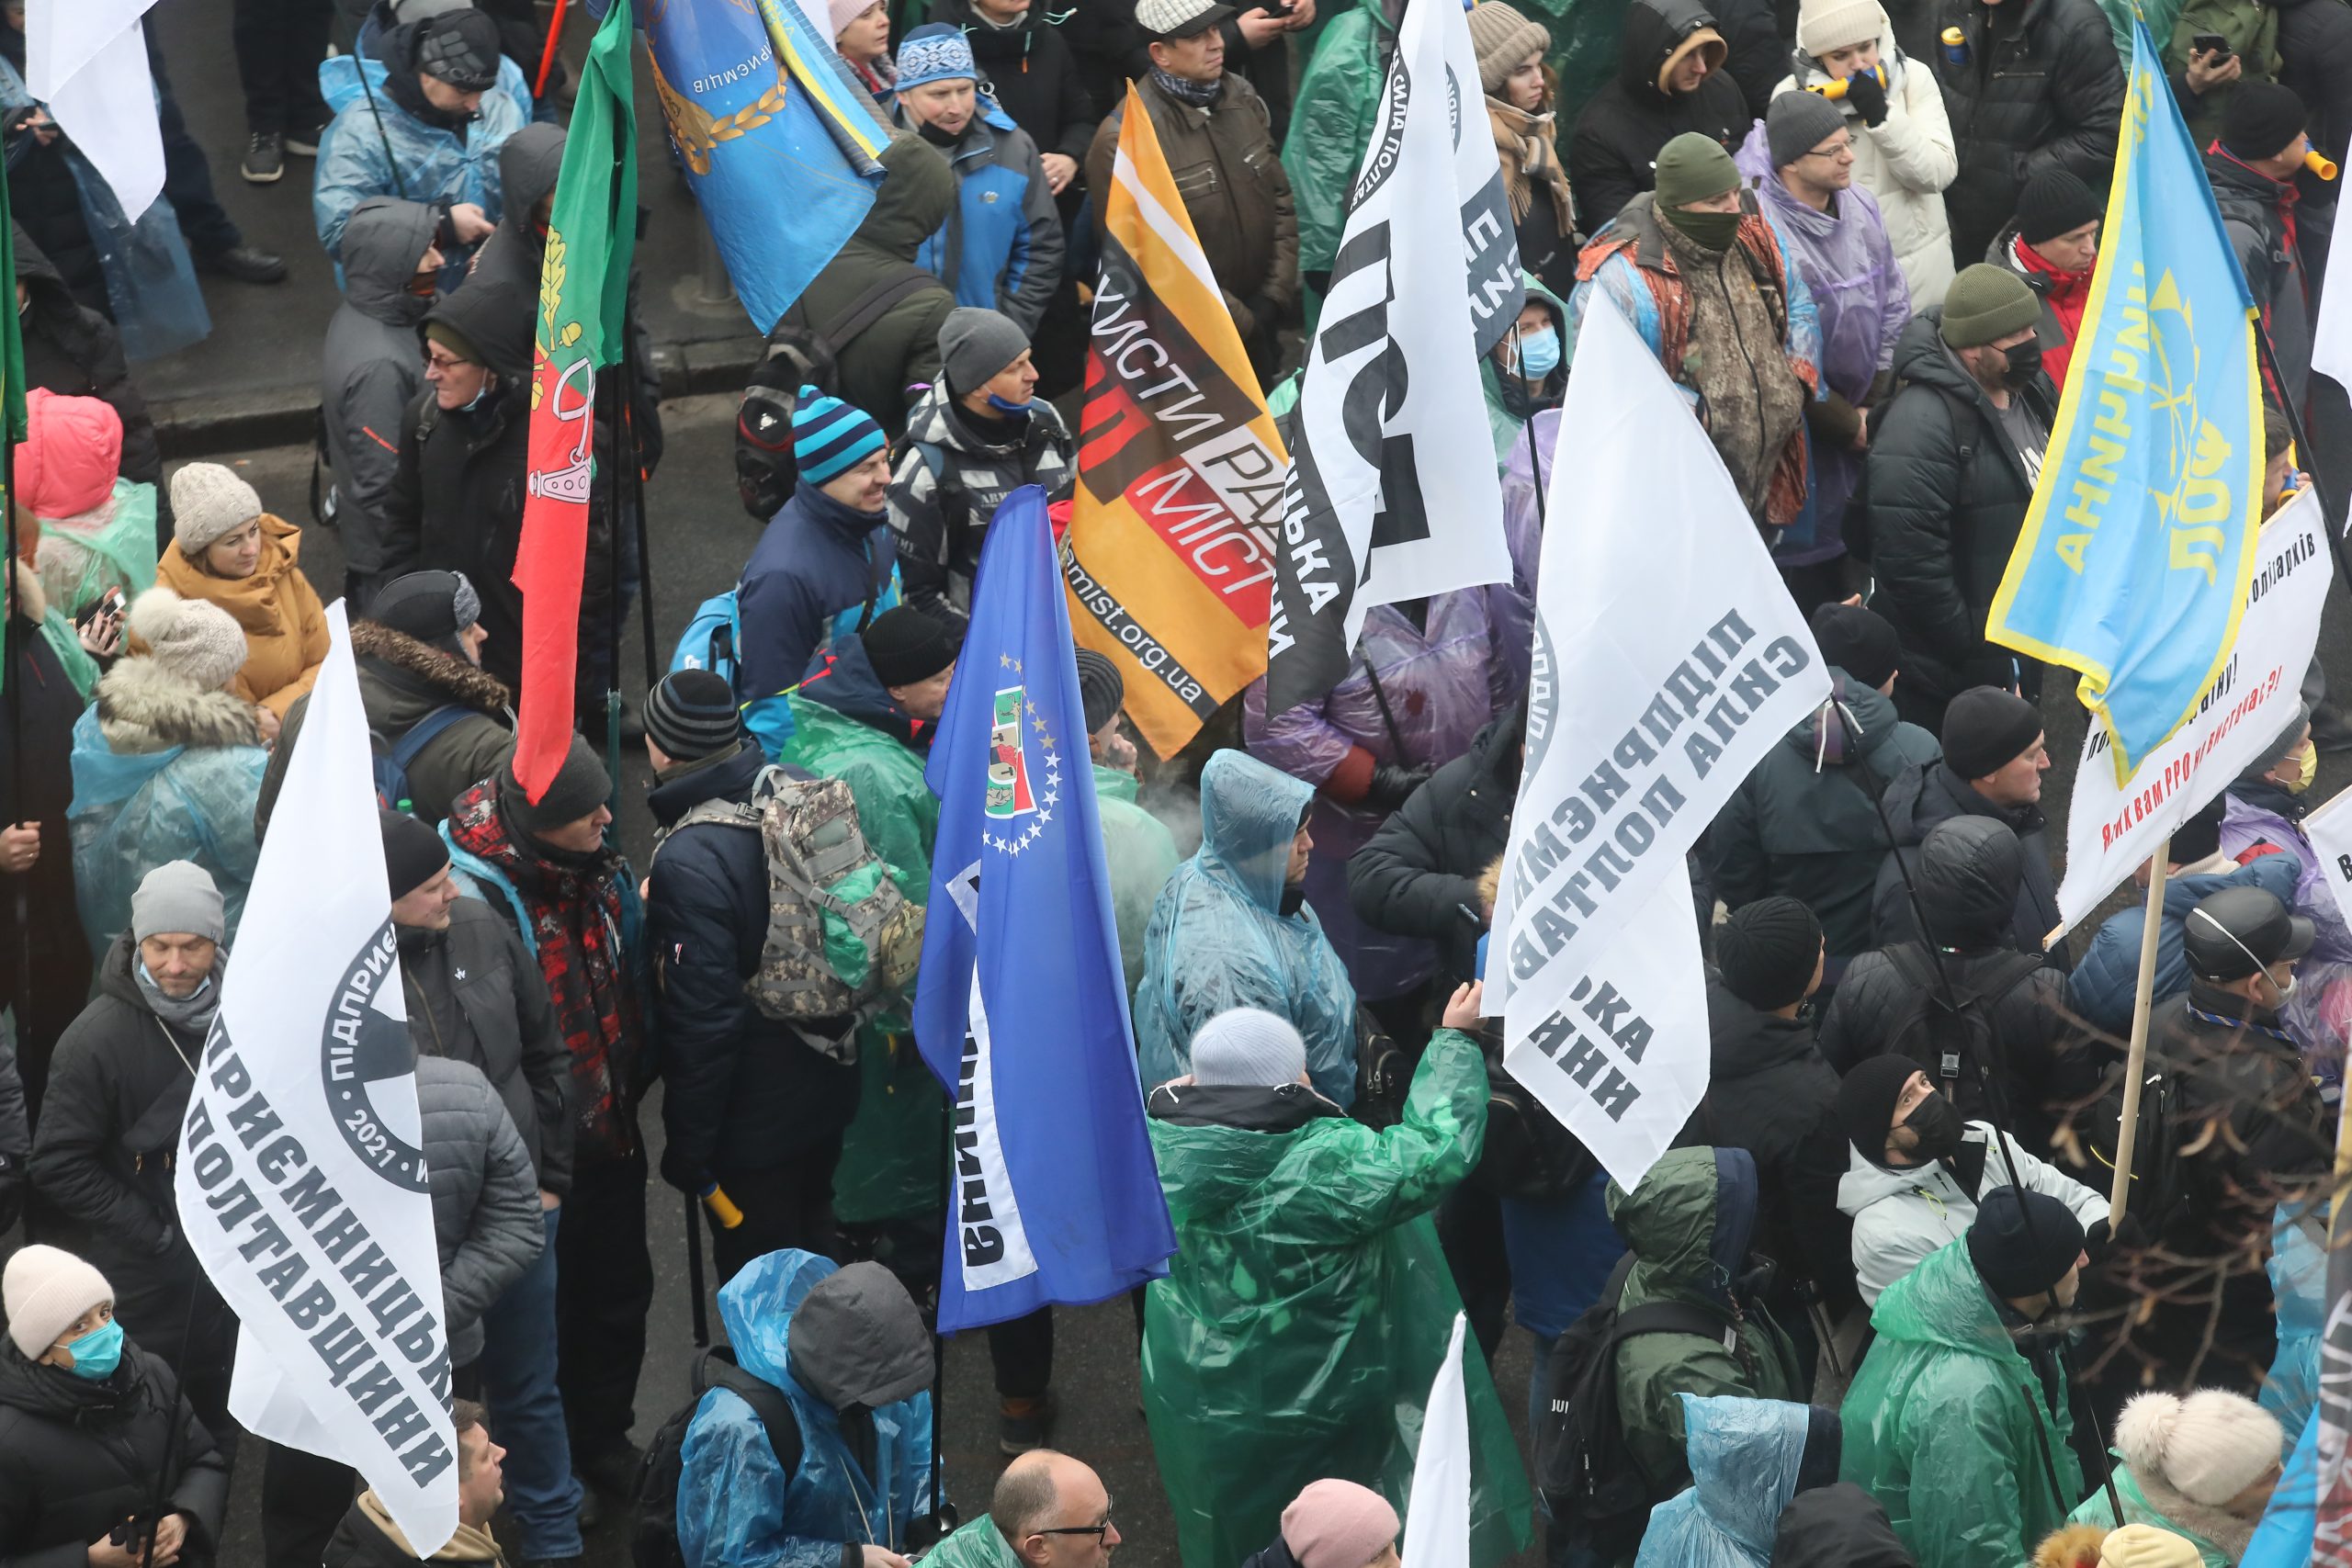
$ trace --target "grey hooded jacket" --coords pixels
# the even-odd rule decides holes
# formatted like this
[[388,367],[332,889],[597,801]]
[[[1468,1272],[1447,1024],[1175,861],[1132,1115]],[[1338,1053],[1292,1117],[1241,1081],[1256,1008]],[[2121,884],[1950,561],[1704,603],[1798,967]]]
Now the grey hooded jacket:
[[383,521],[385,502],[397,469],[403,413],[424,385],[416,329],[432,300],[411,294],[407,287],[435,233],[434,209],[419,203],[376,196],[359,203],[347,222],[344,238],[345,299],[329,322],[322,360],[322,420],[328,458],[336,476],[338,530],[349,570],[364,574],[380,573],[390,565]]
[[482,1314],[537,1259],[545,1245],[545,1230],[528,1152],[498,1095],[479,1069],[464,1062],[420,1055],[416,1064],[416,1087],[441,1272],[444,1315],[453,1365],[462,1367],[480,1358],[483,1348]]

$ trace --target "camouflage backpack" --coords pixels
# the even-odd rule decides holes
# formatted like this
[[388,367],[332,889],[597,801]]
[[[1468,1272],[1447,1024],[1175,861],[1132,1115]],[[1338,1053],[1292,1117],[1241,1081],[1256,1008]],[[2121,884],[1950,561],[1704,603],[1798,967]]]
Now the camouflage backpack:
[[[884,863],[864,840],[848,784],[835,779],[797,779],[774,765],[760,773],[748,802],[707,801],[687,811],[655,844],[688,826],[721,825],[759,832],[767,864],[769,921],[758,967],[744,988],[763,1017],[791,1023],[849,1017],[862,1023],[912,985],[922,945],[923,910],[905,900]],[[803,1032],[811,1047],[844,1062],[855,1059],[854,1027],[837,1039]]]

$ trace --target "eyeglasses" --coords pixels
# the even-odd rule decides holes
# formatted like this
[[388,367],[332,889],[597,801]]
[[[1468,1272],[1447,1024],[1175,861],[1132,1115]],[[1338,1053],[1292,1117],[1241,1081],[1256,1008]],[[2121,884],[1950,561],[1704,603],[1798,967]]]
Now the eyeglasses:
[[1852,144],[1849,141],[1831,146],[1809,150],[1804,156],[1835,159],[1852,153]]
[[1027,1533],[1034,1535],[1051,1536],[1093,1536],[1101,1543],[1113,1525],[1111,1515],[1115,1501],[1106,1496],[1106,1505],[1102,1520],[1099,1524],[1083,1527],[1064,1527],[1035,1529]]
[[480,362],[461,357],[439,355],[429,351],[423,356],[428,365],[445,371],[458,367],[475,365]]

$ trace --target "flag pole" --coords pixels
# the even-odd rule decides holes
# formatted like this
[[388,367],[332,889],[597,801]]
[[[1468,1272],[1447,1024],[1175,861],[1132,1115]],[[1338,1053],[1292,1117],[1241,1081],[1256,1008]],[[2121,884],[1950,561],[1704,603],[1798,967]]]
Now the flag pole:
[[2168,863],[2170,835],[2154,848],[2137,976],[2110,1192],[2110,1238],[2123,1222],[2128,1205],[2145,1063]]
[[[2317,455],[2294,399],[2282,396],[2279,406],[2287,422],[2298,456],[2309,459],[2311,481],[2321,503],[2325,524],[2323,528],[2340,580],[2352,595],[2352,559],[2348,559],[2336,520],[2340,515],[2323,475]],[[2261,365],[2269,381],[2285,392],[2288,384],[2280,371],[2267,331],[2257,311],[2253,322],[2254,335]]]

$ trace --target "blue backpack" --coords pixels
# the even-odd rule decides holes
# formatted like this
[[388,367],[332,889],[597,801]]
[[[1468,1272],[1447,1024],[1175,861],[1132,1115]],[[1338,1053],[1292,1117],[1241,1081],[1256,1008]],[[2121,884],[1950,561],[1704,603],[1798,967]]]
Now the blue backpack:
[[375,744],[381,738],[371,734],[371,761],[376,791],[381,807],[413,813],[413,795],[407,769],[424,747],[472,710],[463,705],[450,703],[435,708],[417,720],[398,741],[379,750]]
[[738,590],[731,589],[707,598],[698,606],[676,645],[668,668],[670,672],[691,669],[708,669],[733,685],[741,632]]

